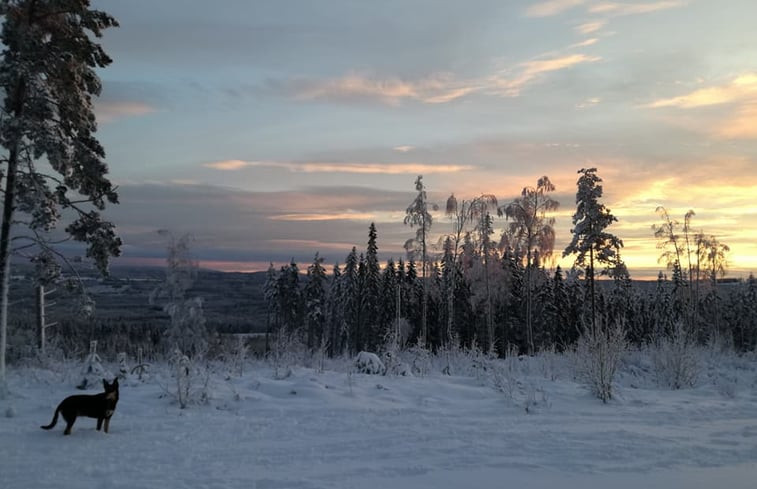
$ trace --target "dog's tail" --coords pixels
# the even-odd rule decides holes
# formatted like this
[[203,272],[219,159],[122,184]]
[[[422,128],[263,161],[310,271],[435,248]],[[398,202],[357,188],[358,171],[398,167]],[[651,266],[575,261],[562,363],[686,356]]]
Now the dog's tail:
[[60,410],[60,404],[56,409],[54,416],[50,424],[45,426],[41,426],[41,428],[47,430],[51,429],[56,425],[58,418]]

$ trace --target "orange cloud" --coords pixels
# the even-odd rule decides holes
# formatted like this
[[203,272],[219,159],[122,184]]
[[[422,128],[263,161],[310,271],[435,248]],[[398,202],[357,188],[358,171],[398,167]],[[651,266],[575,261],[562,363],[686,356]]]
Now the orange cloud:
[[575,30],[580,33],[586,35],[594,33],[598,31],[606,25],[606,21],[602,20],[603,21],[595,21],[582,24],[575,27]]
[[469,165],[440,165],[420,163],[372,163],[350,162],[292,162],[225,160],[216,162],[206,163],[202,166],[224,171],[240,170],[249,167],[265,167],[286,169],[292,172],[315,173],[341,173],[364,174],[420,174],[455,173],[475,169]]
[[609,2],[602,2],[589,7],[588,11],[593,14],[603,14],[615,16],[642,14],[650,13],[662,10],[683,6],[686,2],[678,0],[668,0],[648,3],[631,3]]
[[270,216],[268,219],[280,221],[323,221],[346,220],[369,220],[374,218],[374,214],[369,213],[351,212],[347,212],[345,213],[312,213],[286,214]]
[[716,135],[726,139],[757,139],[757,101],[746,105],[738,109],[735,115],[731,118],[723,122],[721,126],[716,131]]
[[724,116],[720,114],[708,117],[704,116],[695,120],[688,119],[672,122],[696,131],[705,133],[720,139],[757,139],[757,73],[747,73],[736,78],[728,83],[699,89],[684,95],[654,101],[642,107],[651,108],[664,108],[693,109],[730,104],[736,106],[729,108],[730,112]]
[[[398,105],[405,100],[413,100],[428,104],[438,104],[447,103],[477,93],[481,93],[509,97],[517,97],[526,85],[547,73],[567,69],[580,64],[600,61],[600,57],[578,54],[571,54],[563,56],[527,61],[516,65],[514,69],[503,70],[487,77],[459,80],[449,73],[437,74],[427,78],[413,81],[407,81],[394,78],[379,79],[357,74],[352,74],[332,80],[299,82],[293,84],[294,97],[303,100],[331,99],[336,100],[369,99],[377,100],[390,105]],[[567,48],[585,47],[596,43],[598,39],[588,39]]]
[[570,54],[562,57],[530,61],[519,64],[521,70],[520,74],[513,79],[497,78],[493,79],[493,83],[502,94],[509,96],[518,96],[523,88],[529,83],[543,74],[564,69],[570,68],[576,65],[595,62],[601,60],[601,57],[590,56],[583,54]]
[[683,108],[686,109],[728,103],[744,99],[750,97],[757,96],[757,73],[749,73],[738,77],[731,82],[725,85],[709,87],[697,90],[685,95],[655,101],[645,106],[650,108],[671,107]]
[[341,78],[319,82],[307,83],[297,91],[296,98],[308,100],[334,98],[339,99],[362,98],[372,98],[381,100],[391,105],[397,105],[403,100],[415,100],[430,104],[446,103],[468,95],[479,88],[469,82],[455,81],[451,74],[441,73],[427,78],[415,81],[406,81],[395,78],[383,79],[378,79],[358,74],[350,74]]
[[595,38],[591,38],[572,45],[571,44],[570,48],[585,47],[590,46],[597,43],[599,39]]
[[540,2],[529,7],[526,11],[526,15],[530,17],[544,17],[557,15],[565,11],[581,5],[585,3],[585,0],[551,0]]
[[98,120],[103,123],[107,123],[122,118],[140,116],[146,115],[156,111],[156,109],[142,102],[108,102],[98,101],[95,106],[95,113]]
[[206,163],[203,166],[214,169],[225,171],[233,171],[238,170],[252,165],[248,162],[240,160],[224,160],[221,161]]

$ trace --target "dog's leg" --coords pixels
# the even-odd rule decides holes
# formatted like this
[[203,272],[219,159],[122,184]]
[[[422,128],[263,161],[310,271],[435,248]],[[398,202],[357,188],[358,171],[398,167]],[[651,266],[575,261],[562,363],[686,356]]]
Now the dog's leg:
[[64,431],[64,435],[70,435],[72,430],[72,428],[76,419],[77,418],[74,418],[70,420],[66,419],[67,425]]
[[106,418],[105,417],[104,424],[104,429],[105,433],[108,433],[109,431],[109,425],[110,417]]

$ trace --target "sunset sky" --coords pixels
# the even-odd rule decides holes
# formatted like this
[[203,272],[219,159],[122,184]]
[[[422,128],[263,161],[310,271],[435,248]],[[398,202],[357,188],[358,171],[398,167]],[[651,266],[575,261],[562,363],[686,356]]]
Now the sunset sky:
[[[651,225],[660,221],[654,209],[662,205],[679,220],[689,208],[695,210],[694,226],[730,245],[733,273],[757,270],[757,8],[754,0],[676,0],[615,2],[588,0],[514,1],[492,0],[300,0],[296,1],[206,0],[94,0],[93,5],[116,16],[122,27],[106,31],[102,43],[115,62],[100,73],[105,87],[96,109],[113,181],[120,187],[121,204],[108,209],[126,245],[117,264],[162,264],[165,242],[158,229],[195,235],[194,253],[203,266],[229,270],[258,270],[293,258],[304,268],[317,251],[331,264],[343,261],[352,245],[364,250],[370,221],[377,224],[381,257],[403,256],[402,244],[415,233],[401,221],[415,194],[413,180],[422,173],[431,201],[443,205],[452,191],[461,199],[492,192],[504,205],[545,174],[558,186],[554,196],[559,202],[556,249],[561,250],[570,239],[570,217],[575,208],[576,171],[595,166],[604,180],[604,202],[620,220],[609,229],[625,241],[624,257],[634,276],[650,275],[660,268]],[[433,226],[435,235],[450,231],[450,222],[439,214]]]

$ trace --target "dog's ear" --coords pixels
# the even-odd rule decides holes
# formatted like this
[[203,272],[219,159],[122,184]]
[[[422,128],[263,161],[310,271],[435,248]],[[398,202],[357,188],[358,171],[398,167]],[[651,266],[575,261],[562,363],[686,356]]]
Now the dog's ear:
[[118,386],[118,378],[116,377],[111,385],[113,386],[111,387],[117,388]]
[[106,379],[103,379],[103,385],[104,389],[108,390],[109,385]]

